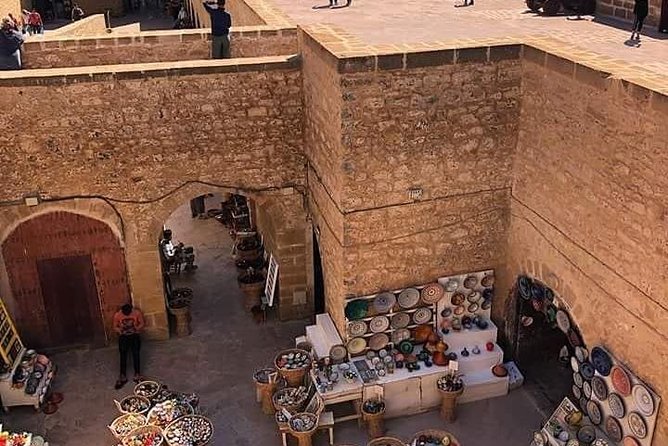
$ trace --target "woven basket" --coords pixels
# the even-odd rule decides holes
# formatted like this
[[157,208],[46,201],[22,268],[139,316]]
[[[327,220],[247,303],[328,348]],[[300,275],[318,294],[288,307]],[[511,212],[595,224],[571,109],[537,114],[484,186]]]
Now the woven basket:
[[314,414],[306,412],[302,412],[294,415],[293,417],[306,415],[313,420],[313,426],[310,430],[300,431],[293,430],[292,426],[288,421],[288,428],[289,432],[293,435],[300,436],[304,436],[312,434],[318,427],[318,416]]
[[204,416],[200,415],[186,415],[186,416],[176,420],[172,421],[168,426],[164,428],[163,432],[165,435],[165,442],[167,446],[172,446],[170,442],[167,440],[166,435],[167,433],[175,423],[178,423],[181,419],[186,418],[199,418],[203,419],[207,421],[211,427],[211,434],[207,442],[203,443],[197,443],[198,445],[203,446],[210,444],[211,440],[213,439],[214,433],[214,429],[213,424],[210,419]]
[[152,383],[157,385],[157,387],[156,391],[149,395],[148,395],[144,396],[149,399],[149,400],[153,398],[161,390],[162,386],[159,382],[151,380],[147,380],[139,383],[134,387],[134,394],[139,396],[143,396],[145,395],[139,395],[137,389],[143,384],[148,383]]
[[194,410],[190,404],[184,402],[182,403],[176,403],[181,409],[182,414],[163,424],[158,424],[154,422],[152,424],[151,420],[152,416],[156,409],[157,405],[150,409],[147,414],[146,419],[148,425],[159,426],[157,427],[163,428],[170,424],[173,421],[183,416],[188,415],[194,415]]
[[[135,395],[128,395],[119,402],[119,401],[114,400],[115,405],[116,403],[117,408],[121,414],[134,413],[140,413],[145,415],[150,409],[151,407],[151,403],[149,399],[147,398]],[[146,403],[146,409],[142,411],[138,412],[128,412],[127,410],[123,409],[123,402],[128,399],[130,399],[131,398],[137,398],[145,401]]]
[[287,381],[289,386],[297,387],[303,384],[305,376],[310,368],[310,362],[309,360],[306,366],[298,369],[291,369],[281,368],[278,363],[283,355],[293,353],[300,353],[308,355],[309,358],[313,358],[308,351],[294,348],[296,349],[289,349],[279,352],[274,359],[274,364],[278,370],[279,374]]
[[133,431],[131,430],[124,434],[118,432],[117,428],[119,424],[129,418],[135,417],[143,423],[139,427],[146,425],[146,418],[144,415],[135,413],[126,413],[128,414],[121,415],[114,420],[108,427],[116,439],[120,440]]
[[450,446],[460,446],[459,441],[450,433],[446,431],[434,429],[427,429],[429,430],[418,431],[413,437],[409,446],[413,446],[416,445],[419,438],[421,436],[433,437],[441,439],[446,436],[449,436],[451,441]]
[[275,409],[279,411],[284,408],[285,409],[292,414],[300,412],[305,403],[308,398],[308,394],[306,392],[304,399],[298,403],[290,405],[283,405],[278,402],[278,396],[282,394],[280,393],[294,390],[294,388],[286,388],[276,391],[272,397],[272,401]]
[[160,440],[154,443],[152,446],[159,446],[164,444],[165,442],[164,436],[161,429],[155,426],[150,426],[146,425],[148,426],[143,426],[136,429],[130,432],[121,442],[119,446],[129,446],[130,444],[129,439],[136,435],[144,433],[154,433],[160,435]]
[[368,442],[366,446],[406,446],[406,443],[399,439],[394,437],[379,437]]

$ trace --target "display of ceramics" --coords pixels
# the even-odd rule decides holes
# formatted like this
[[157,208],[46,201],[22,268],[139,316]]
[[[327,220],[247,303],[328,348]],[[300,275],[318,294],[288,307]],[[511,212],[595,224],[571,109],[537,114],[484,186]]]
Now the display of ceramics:
[[477,310],[478,312],[479,307],[478,303],[471,303],[468,307],[468,312],[471,313],[475,313]]
[[590,384],[588,381],[584,381],[583,384],[582,388],[583,394],[587,399],[590,399],[592,394],[592,389]]
[[582,397],[582,393],[580,388],[578,386],[574,385],[572,387],[572,392],[576,399],[580,399]]
[[628,425],[633,435],[640,439],[644,439],[648,434],[648,430],[647,425],[642,415],[637,412],[630,412],[628,415]]
[[586,411],[592,423],[596,425],[600,425],[602,421],[602,413],[599,405],[595,401],[591,400],[586,403]]
[[460,306],[455,307],[454,312],[455,315],[459,316],[465,313],[466,309],[463,305],[458,305]]
[[612,385],[615,390],[619,393],[624,396],[629,396],[631,393],[631,384],[630,379],[627,373],[619,366],[613,366],[610,373]]
[[582,377],[578,372],[574,372],[573,375],[573,379],[574,383],[576,386],[581,388],[583,383],[583,379]]
[[594,427],[590,425],[586,425],[579,428],[577,432],[576,436],[578,440],[584,443],[589,444],[596,438],[596,432]]
[[531,287],[532,283],[531,279],[525,276],[519,276],[517,280],[517,289],[519,294],[522,299],[527,300],[531,299]]
[[481,281],[481,285],[486,288],[489,288],[493,286],[494,284],[494,275],[490,274],[488,274],[484,276]]
[[579,372],[580,368],[580,364],[577,359],[578,358],[572,357],[571,358],[570,362],[572,370],[575,372]]
[[409,309],[415,307],[419,303],[420,299],[420,293],[417,289],[413,288],[407,288],[400,292],[397,300],[400,307],[404,309]]
[[579,362],[583,362],[587,360],[588,358],[588,354],[587,350],[583,347],[578,345],[575,349],[575,356],[578,360]]
[[444,294],[445,290],[439,283],[434,283],[426,285],[421,292],[421,297],[422,301],[426,304],[433,304],[437,302],[441,299]]
[[463,293],[454,293],[451,299],[451,304],[457,306],[462,305],[465,301],[466,299]]
[[345,315],[348,320],[356,320],[361,319],[367,316],[368,312],[368,301],[363,299],[356,299],[348,302],[345,308]]
[[423,307],[416,310],[414,314],[413,315],[413,321],[417,324],[424,324],[429,322],[432,318],[432,313],[431,309]]
[[409,330],[405,328],[401,328],[396,330],[392,333],[391,338],[392,341],[395,345],[398,344],[402,341],[410,339],[410,330]]
[[629,436],[626,437],[625,436],[622,442],[622,446],[641,446],[639,441],[636,438]]
[[570,330],[571,326],[570,319],[567,312],[563,310],[558,310],[556,314],[556,319],[557,325],[562,332],[566,333]]
[[475,287],[478,283],[478,278],[475,276],[471,275],[469,276],[468,276],[464,279],[463,284],[464,288],[471,289],[475,288]]
[[604,379],[598,376],[594,376],[591,381],[591,385],[593,393],[599,400],[604,401],[608,396],[608,387]]
[[622,428],[619,422],[616,418],[612,417],[608,417],[605,421],[604,429],[607,435],[612,441],[617,442],[621,442],[623,434]]
[[366,322],[362,321],[353,321],[348,324],[348,334],[353,337],[361,336],[365,334],[367,331],[367,326]]
[[357,337],[352,339],[348,342],[347,347],[348,352],[352,355],[356,355],[361,353],[367,348],[367,343],[365,339],[361,337]]
[[602,348],[597,346],[592,349],[591,354],[591,361],[594,366],[596,371],[603,376],[607,376],[610,374],[612,367],[612,360],[608,353]]
[[388,292],[384,292],[379,294],[374,298],[373,302],[373,306],[377,313],[387,313],[393,308],[397,301],[396,296],[392,293]]
[[589,361],[585,361],[580,364],[580,372],[582,376],[586,381],[590,381],[594,376],[595,374],[595,370],[593,366]]
[[406,313],[397,313],[392,316],[390,324],[393,329],[400,329],[404,328],[408,326],[410,322],[410,315]]
[[344,345],[338,344],[339,345],[334,345],[330,348],[329,355],[331,359],[334,363],[338,363],[343,361],[347,359],[348,351]]
[[617,418],[622,418],[625,416],[626,410],[624,402],[622,398],[618,394],[611,392],[608,396],[607,402],[609,406],[611,414]]
[[378,333],[386,331],[390,327],[390,322],[388,318],[384,316],[375,316],[369,323],[369,327],[372,333]]
[[655,409],[655,405],[654,400],[650,392],[643,384],[637,384],[633,386],[632,393],[633,399],[638,410],[642,415],[649,417],[654,413]]
[[369,348],[376,351],[381,349],[387,346],[390,341],[389,337],[383,333],[378,333],[374,335],[369,339]]

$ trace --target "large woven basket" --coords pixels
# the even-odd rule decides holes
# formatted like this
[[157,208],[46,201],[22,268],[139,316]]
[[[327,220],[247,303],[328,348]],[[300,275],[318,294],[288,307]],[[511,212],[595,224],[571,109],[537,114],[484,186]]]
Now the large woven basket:
[[[144,397],[135,395],[129,395],[123,398],[120,402],[115,400],[114,401],[118,409],[121,414],[132,413],[138,413],[145,414],[149,411],[151,407],[151,403],[149,399]],[[138,412],[129,412],[123,408],[123,403],[130,398],[135,398],[143,400],[146,404],[146,409]]]
[[146,421],[148,425],[152,425],[164,428],[173,421],[183,416],[188,415],[193,415],[194,411],[193,407],[189,404],[184,402],[177,402],[177,406],[181,409],[182,414],[177,416],[171,420],[163,424],[157,423],[156,421],[152,421],[151,419],[155,411],[157,406],[163,403],[158,403],[149,410],[146,416]]
[[314,414],[306,412],[302,412],[304,413],[294,414],[293,419],[298,416],[307,416],[312,419],[313,425],[312,429],[301,431],[297,431],[292,428],[291,422],[288,422],[288,429],[291,434],[299,436],[301,435],[305,436],[314,432],[318,427],[318,416]]
[[118,429],[119,424],[123,422],[129,418],[136,418],[138,423],[142,423],[134,429],[147,425],[146,424],[146,418],[144,415],[136,413],[126,413],[116,418],[108,427],[116,439],[120,440],[126,436],[134,430],[133,428],[127,432],[119,432]]
[[371,440],[367,444],[367,446],[406,446],[406,443],[399,439],[395,437],[381,437]]
[[292,353],[299,353],[306,354],[309,358],[313,358],[308,351],[294,348],[281,351],[276,356],[274,360],[274,364],[278,370],[279,374],[287,381],[289,386],[297,387],[303,384],[305,376],[310,368],[310,360],[305,367],[303,367],[296,369],[290,369],[279,367],[279,359],[284,355]]
[[306,402],[308,398],[308,394],[304,397],[302,401],[291,405],[283,405],[278,402],[278,397],[281,393],[294,390],[294,388],[285,388],[277,391],[272,397],[272,401],[275,409],[279,411],[284,408],[289,412],[293,414],[300,412]]
[[449,436],[451,441],[450,446],[461,446],[461,443],[457,440],[455,436],[450,433],[446,431],[434,429],[427,429],[429,430],[418,431],[413,437],[409,446],[413,446],[417,445],[417,441],[420,436],[435,437],[441,439],[446,436]]
[[138,428],[132,431],[126,436],[121,440],[120,446],[129,446],[132,444],[128,441],[134,436],[144,433],[154,433],[160,435],[160,440],[154,443],[152,446],[159,446],[164,444],[165,442],[164,436],[161,429],[155,426],[150,426],[146,425]]
[[207,421],[211,428],[211,434],[208,440],[204,443],[197,443],[198,445],[203,446],[210,444],[213,438],[214,434],[214,429],[213,424],[210,419],[204,416],[200,415],[187,415],[171,422],[163,431],[165,435],[165,443],[169,446],[179,446],[171,444],[166,437],[166,435],[171,428],[177,423],[182,420],[186,418],[198,418],[203,419]]

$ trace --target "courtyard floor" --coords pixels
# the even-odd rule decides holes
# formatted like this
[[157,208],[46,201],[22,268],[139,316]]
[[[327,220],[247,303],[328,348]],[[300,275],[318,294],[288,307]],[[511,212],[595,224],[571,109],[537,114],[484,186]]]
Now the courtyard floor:
[[[187,204],[177,210],[168,223],[176,239],[195,246],[199,268],[195,273],[175,281],[175,285],[189,286],[194,289],[193,320],[193,334],[188,337],[156,342],[145,342],[143,346],[143,373],[160,380],[175,390],[200,393],[203,412],[215,422],[215,446],[279,445],[280,441],[273,418],[263,415],[255,400],[255,392],[251,377],[255,368],[269,363],[279,349],[294,345],[294,338],[302,334],[308,321],[277,322],[273,317],[264,325],[256,325],[241,307],[241,294],[236,285],[236,270],[230,257],[231,241],[226,229],[214,219],[192,219]],[[0,421],[12,430],[28,430],[41,434],[54,446],[102,446],[115,444],[106,427],[117,415],[113,400],[119,400],[133,390],[130,384],[118,391],[112,388],[117,375],[117,351],[114,345],[103,349],[70,351],[52,355],[60,370],[53,387],[66,396],[55,415],[44,415],[29,407],[12,408],[9,414],[3,414]],[[436,412],[387,421],[386,426],[392,435],[408,438],[417,431],[426,428],[447,428],[468,446],[519,446],[527,443],[531,432],[543,419],[528,388],[521,388],[504,397],[462,405],[456,423],[445,426]],[[336,426],[335,441],[340,444],[365,445],[367,438],[354,421]],[[315,442],[318,446],[327,444],[326,434],[320,433]]]

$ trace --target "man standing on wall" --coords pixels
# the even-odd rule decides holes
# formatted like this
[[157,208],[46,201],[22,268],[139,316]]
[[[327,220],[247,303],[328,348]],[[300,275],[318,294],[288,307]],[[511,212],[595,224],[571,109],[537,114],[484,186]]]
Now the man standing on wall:
[[229,30],[232,24],[230,14],[225,11],[225,0],[217,0],[217,3],[204,2],[204,6],[211,18],[212,50],[212,59],[230,58],[230,49]]
[[83,10],[78,4],[74,4],[74,5],[71,12],[71,19],[73,22],[81,20],[84,16],[85,14]]
[[121,310],[115,313],[113,317],[113,325],[114,329],[119,336],[120,370],[119,378],[116,382],[115,387],[117,390],[123,387],[128,381],[126,373],[127,369],[127,356],[130,352],[133,360],[134,378],[134,382],[140,382],[142,379],[140,371],[140,351],[141,343],[140,334],[143,330],[145,326],[143,314],[131,304],[126,304],[121,307]]

